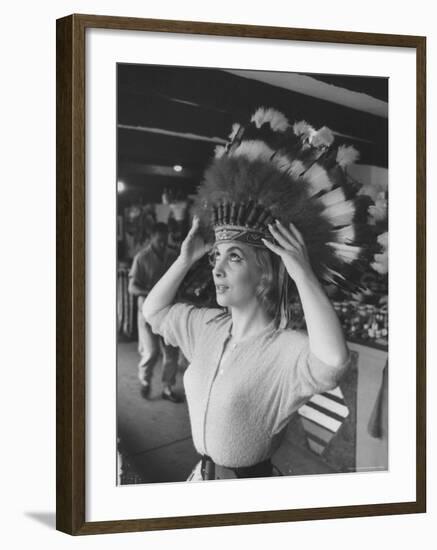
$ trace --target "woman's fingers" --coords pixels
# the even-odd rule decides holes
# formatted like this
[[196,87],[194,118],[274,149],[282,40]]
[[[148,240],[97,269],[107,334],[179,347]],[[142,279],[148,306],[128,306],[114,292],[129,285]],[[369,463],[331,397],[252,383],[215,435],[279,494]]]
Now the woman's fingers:
[[279,220],[276,220],[275,228],[276,226],[276,228],[289,243],[296,247],[297,246],[301,244],[301,242],[294,236],[292,232],[279,222]]
[[197,230],[199,226],[200,220],[199,222],[199,217],[196,215],[194,216],[193,217],[191,229],[193,232]]
[[268,229],[269,227],[270,232],[275,239],[282,247],[286,249],[290,249],[291,245],[290,240],[285,237],[279,230],[277,226],[274,226],[270,224],[268,224]]
[[290,230],[293,234],[296,239],[301,245],[305,245],[304,240],[301,233],[300,232],[293,223],[290,222],[289,227],[290,225]]
[[276,254],[280,256],[282,256],[284,249],[270,242],[263,238],[262,241],[266,247]]
[[199,226],[199,220],[198,216],[194,216],[193,218],[191,227],[188,233],[187,234],[187,238],[191,238],[196,232]]

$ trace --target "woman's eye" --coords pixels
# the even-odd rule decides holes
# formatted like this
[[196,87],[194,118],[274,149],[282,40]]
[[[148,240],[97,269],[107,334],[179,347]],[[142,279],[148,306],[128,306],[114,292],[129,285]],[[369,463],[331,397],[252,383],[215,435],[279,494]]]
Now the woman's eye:
[[230,261],[234,262],[238,262],[241,261],[242,258],[237,254],[235,253],[231,253],[229,257]]
[[[231,253],[225,256],[228,262],[237,263],[241,262],[243,259],[239,254],[235,253]],[[220,253],[216,251],[217,252],[212,252],[209,256],[209,261],[212,266],[216,266],[215,265],[220,259]]]

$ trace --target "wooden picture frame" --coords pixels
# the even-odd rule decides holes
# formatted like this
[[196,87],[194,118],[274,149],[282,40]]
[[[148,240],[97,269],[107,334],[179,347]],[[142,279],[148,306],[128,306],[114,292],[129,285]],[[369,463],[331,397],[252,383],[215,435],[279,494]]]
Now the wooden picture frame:
[[[426,232],[426,37],[257,26],[86,15],[71,15],[57,21],[57,253],[57,530],[74,535],[263,523],[414,513],[426,512],[426,327],[425,292]],[[410,501],[340,506],[230,513],[160,517],[103,521],[86,521],[86,449],[85,436],[87,417],[85,386],[86,374],[86,194],[85,96],[86,76],[86,33],[88,29],[100,29],[244,38],[341,44],[412,49],[416,54],[416,196],[417,202],[416,323],[416,498]]]

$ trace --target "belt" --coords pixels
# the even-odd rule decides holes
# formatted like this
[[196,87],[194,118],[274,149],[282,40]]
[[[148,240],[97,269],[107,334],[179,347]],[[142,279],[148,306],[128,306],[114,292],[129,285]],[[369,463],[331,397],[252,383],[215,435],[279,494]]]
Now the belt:
[[203,480],[220,479],[242,478],[265,477],[269,477],[273,475],[272,463],[270,459],[263,461],[251,466],[239,467],[226,467],[216,464],[208,455],[203,455],[201,462],[201,472]]

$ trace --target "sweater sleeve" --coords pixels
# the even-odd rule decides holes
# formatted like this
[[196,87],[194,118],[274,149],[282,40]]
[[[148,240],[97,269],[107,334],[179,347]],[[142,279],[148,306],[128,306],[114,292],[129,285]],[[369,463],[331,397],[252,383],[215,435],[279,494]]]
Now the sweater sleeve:
[[350,364],[350,359],[338,366],[332,366],[322,361],[313,354],[309,346],[309,341],[307,333],[303,331],[289,330],[283,331],[278,343],[278,350],[274,360],[279,364],[279,377],[276,388],[277,401],[276,416],[274,420],[274,433],[280,433],[288,423],[292,414],[309,400],[313,395],[327,391],[336,387],[340,379]]
[[297,359],[296,374],[297,378],[302,394],[306,396],[324,392],[335,388],[351,363],[351,354],[349,350],[347,359],[340,365],[333,366],[326,363],[317,357],[310,349],[308,338],[306,335],[305,340]]
[[198,308],[194,306],[182,303],[178,303],[165,307],[147,318],[153,332],[159,334],[163,337],[166,344],[180,348],[188,361],[191,361],[196,345],[200,338],[204,329],[209,310],[208,308]]

